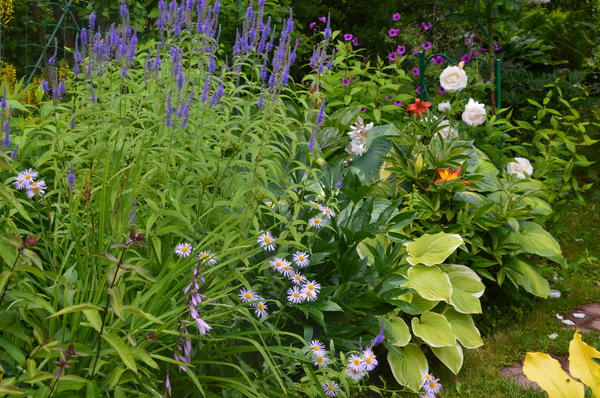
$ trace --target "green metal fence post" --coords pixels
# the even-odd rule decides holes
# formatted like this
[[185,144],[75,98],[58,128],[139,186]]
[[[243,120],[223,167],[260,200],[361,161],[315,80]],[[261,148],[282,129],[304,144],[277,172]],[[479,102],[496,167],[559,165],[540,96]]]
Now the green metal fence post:
[[501,90],[502,84],[501,65],[502,61],[496,57],[495,60],[494,64],[495,72],[495,81],[496,97],[496,101],[497,109],[500,109],[502,105],[502,99]]

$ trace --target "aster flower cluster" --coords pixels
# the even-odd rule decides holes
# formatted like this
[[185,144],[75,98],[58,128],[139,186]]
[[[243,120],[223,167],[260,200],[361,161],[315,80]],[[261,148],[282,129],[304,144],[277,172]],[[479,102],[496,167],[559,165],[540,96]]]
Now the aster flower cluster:
[[32,199],[36,196],[40,196],[44,195],[47,187],[45,182],[42,180],[35,180],[38,176],[38,172],[33,169],[27,169],[27,170],[20,172],[15,179],[13,183],[17,190],[26,190],[26,194],[29,199]]
[[353,354],[349,356],[346,371],[347,376],[354,380],[358,380],[365,376],[367,372],[373,370],[378,364],[378,362],[375,355],[370,347],[366,347],[360,354]]
[[439,382],[439,380],[430,374],[424,375],[422,389],[424,390],[424,394],[420,395],[421,398],[435,398],[435,394],[436,394],[441,390],[442,386]]
[[260,296],[250,289],[242,288],[238,293],[239,298],[243,303],[247,303],[253,308],[255,313],[257,317],[262,318],[266,318],[268,315],[267,311],[268,307],[264,298]]

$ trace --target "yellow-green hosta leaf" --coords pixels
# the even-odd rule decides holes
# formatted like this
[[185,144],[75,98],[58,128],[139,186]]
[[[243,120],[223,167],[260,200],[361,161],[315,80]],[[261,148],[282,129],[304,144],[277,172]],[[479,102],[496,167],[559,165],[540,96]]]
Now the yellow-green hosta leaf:
[[400,347],[406,346],[410,341],[412,336],[408,327],[403,319],[399,317],[395,317],[390,320],[385,320],[385,331],[386,339],[393,345]]
[[479,298],[458,288],[453,288],[453,291],[449,303],[458,311],[464,314],[469,314],[482,313],[481,304]]
[[444,314],[450,325],[455,336],[464,347],[471,349],[478,348],[484,344],[479,331],[475,325],[471,316],[469,315],[459,313],[452,308],[448,308]]
[[421,315],[420,319],[416,317],[412,318],[411,323],[413,334],[425,341],[425,342],[432,347],[442,347],[451,346],[456,343],[456,338],[448,321],[444,315],[433,312],[426,312]]
[[440,268],[448,274],[453,288],[458,288],[479,298],[482,296],[486,286],[481,281],[481,279],[477,273],[467,266],[455,264],[441,265]]
[[420,310],[420,313],[422,313],[430,310],[434,308],[440,301],[433,301],[427,300],[422,297],[418,294],[413,294],[409,302],[410,302],[411,305]]
[[424,299],[432,301],[449,301],[452,292],[452,288],[450,280],[447,274],[442,271],[438,266],[433,266],[429,267],[421,265],[416,265],[409,268],[407,272],[408,282],[406,282],[405,286],[412,288]]
[[458,343],[453,346],[447,347],[433,347],[431,348],[435,356],[449,368],[454,374],[458,374],[462,366],[463,362],[463,351],[460,345]]
[[513,277],[518,285],[524,288],[528,292],[539,297],[546,298],[548,296],[550,289],[548,281],[527,262],[517,257],[514,257],[504,265],[515,271]]
[[584,383],[591,388],[594,397],[600,398],[600,365],[592,360],[592,358],[600,358],[600,352],[583,342],[580,333],[576,331],[569,345],[569,370],[572,376],[578,378]]
[[415,392],[419,391],[423,383],[423,375],[428,373],[428,365],[426,357],[417,345],[410,344],[402,348],[397,348],[398,354],[392,351],[388,352],[387,359],[393,374],[398,383],[406,387]]
[[109,333],[104,333],[102,336],[116,351],[119,356],[125,365],[134,372],[137,373],[137,368],[135,360],[132,353],[127,345],[119,336]]
[[449,234],[441,232],[436,234],[425,234],[411,242],[405,243],[408,251],[408,255],[407,259],[408,263],[412,265],[421,264],[430,266],[442,263],[449,256],[464,242],[459,234]]
[[532,352],[527,352],[525,358],[523,368],[523,372],[528,379],[536,383],[548,393],[548,398],[584,398],[584,385],[574,380],[567,375],[561,367],[559,362],[546,353]]

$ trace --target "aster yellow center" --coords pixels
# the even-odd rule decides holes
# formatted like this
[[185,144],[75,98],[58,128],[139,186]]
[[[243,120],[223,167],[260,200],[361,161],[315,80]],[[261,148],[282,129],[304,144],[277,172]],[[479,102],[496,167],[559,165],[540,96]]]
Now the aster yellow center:
[[320,363],[324,362],[324,357],[320,356],[319,355],[316,359],[316,361]]
[[358,358],[354,358],[356,359],[353,359],[353,363],[356,365],[360,365],[360,360]]
[[32,178],[32,175],[30,174],[26,174],[25,177],[26,180],[28,180]]
[[301,295],[297,292],[294,292],[293,295],[294,298],[299,298],[300,296]]
[[308,286],[307,284],[307,289],[312,290],[314,290],[315,286],[314,288],[314,285],[310,284]]
[[438,384],[434,381],[430,381],[428,384],[431,389],[432,387],[432,389],[436,387],[437,385]]
[[260,303],[259,302],[258,307],[260,310],[264,310],[265,308],[264,304]]
[[189,250],[187,246],[183,246],[182,248],[181,246],[181,251],[183,252],[187,252]]
[[371,364],[372,363],[372,359],[370,357],[366,357],[365,360],[365,361],[367,364]]
[[270,243],[271,241],[271,239],[267,236],[266,235],[263,239],[264,242],[266,243]]
[[334,389],[334,387],[330,385],[328,386],[327,387],[328,392],[329,391],[333,391]]
[[314,223],[317,224],[318,224],[322,221],[319,219],[314,219]]
[[249,299],[251,299],[253,297],[252,293],[248,292],[244,294],[244,298]]

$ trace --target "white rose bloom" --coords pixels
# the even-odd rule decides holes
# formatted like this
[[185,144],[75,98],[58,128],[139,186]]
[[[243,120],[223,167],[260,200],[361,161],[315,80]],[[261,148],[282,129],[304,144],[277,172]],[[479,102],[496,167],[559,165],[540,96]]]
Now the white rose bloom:
[[470,97],[469,101],[465,107],[465,110],[462,115],[462,120],[466,123],[471,126],[476,126],[480,125],[484,123],[486,119],[486,112],[484,104],[476,102]]
[[534,4],[538,5],[545,4],[550,2],[550,0],[531,0],[531,3]]
[[368,133],[374,126],[372,122],[365,125],[363,119],[360,117],[358,117],[354,125],[350,126],[350,132],[347,133],[352,140],[365,139]]
[[465,71],[459,66],[449,66],[444,69],[440,75],[440,84],[445,91],[452,93],[463,90],[467,85],[467,75]]
[[507,165],[507,173],[510,175],[514,175],[520,179],[524,179],[533,174],[533,168],[529,160],[525,158],[515,157],[516,162],[509,162]]
[[365,151],[365,146],[362,142],[361,140],[353,140],[350,145],[349,152],[350,153],[356,155],[362,155],[366,150]]
[[458,132],[457,130],[450,127],[450,124],[448,120],[442,120],[438,125],[438,127],[445,126],[447,126],[437,132],[436,135],[440,135],[444,140],[448,140],[450,138],[458,138]]
[[451,105],[449,101],[445,101],[438,104],[438,111],[441,112],[450,112],[451,110]]

